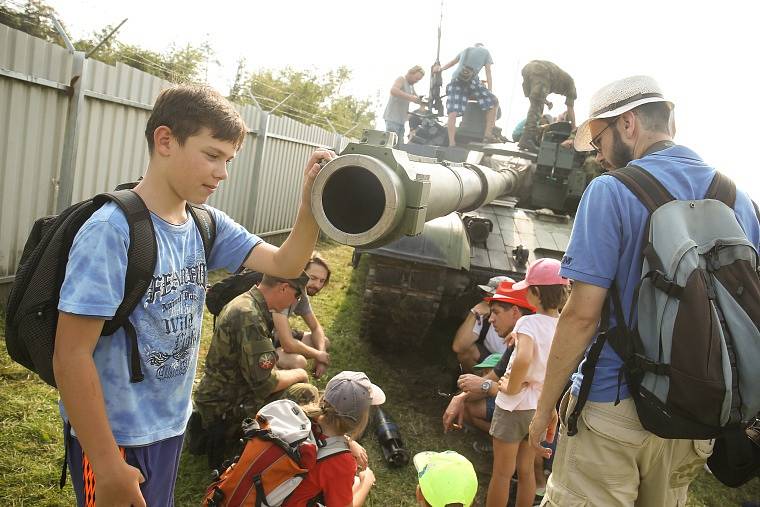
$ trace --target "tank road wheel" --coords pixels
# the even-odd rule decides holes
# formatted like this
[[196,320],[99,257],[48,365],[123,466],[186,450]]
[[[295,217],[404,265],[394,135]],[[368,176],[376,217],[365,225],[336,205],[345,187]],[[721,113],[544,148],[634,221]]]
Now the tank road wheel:
[[362,312],[361,334],[382,350],[395,351],[419,346],[436,316],[443,294],[447,272],[446,268],[411,262],[370,254],[368,274],[366,279]]

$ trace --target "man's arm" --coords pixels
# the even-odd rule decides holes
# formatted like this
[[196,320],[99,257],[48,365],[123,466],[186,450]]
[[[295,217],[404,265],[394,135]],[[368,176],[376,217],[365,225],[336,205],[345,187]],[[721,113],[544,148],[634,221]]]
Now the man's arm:
[[394,83],[389,93],[393,96],[399,97],[408,101],[417,103],[417,104],[421,103],[421,99],[416,95],[410,94],[403,91],[402,87],[404,79],[403,77],[398,77]]
[[[498,384],[499,377],[491,370],[483,377],[472,374],[466,374],[460,375],[458,382],[458,386],[466,395],[467,400],[473,401],[488,397],[495,397],[498,393]],[[482,384],[487,380],[491,380],[492,383],[488,391],[482,391]]]
[[530,427],[530,444],[543,455],[545,451],[540,445],[544,433],[546,432],[548,441],[552,440],[555,429],[552,420],[555,416],[555,406],[565,387],[570,376],[577,368],[596,332],[607,293],[607,289],[593,285],[575,281],[569,299],[560,316],[549,355],[543,389],[538,404],[537,409]]
[[302,315],[302,318],[309,328],[311,332],[312,340],[315,349],[322,351],[326,351],[326,336],[323,328],[316,317],[313,312]]
[[[472,374],[465,374],[460,376],[458,380],[458,387],[463,390],[458,395],[453,396],[442,417],[444,433],[452,429],[453,425],[456,424],[461,427],[463,422],[464,414],[463,408],[465,402],[478,400],[488,397],[495,397],[498,392],[498,377],[491,369],[483,378]],[[492,382],[489,391],[483,391],[481,387],[485,380],[491,380]]]
[[491,64],[486,64],[485,67],[486,80],[486,84],[487,88],[491,91],[493,90],[493,84],[492,79]]
[[440,66],[438,70],[436,70],[434,65],[433,70],[434,72],[447,70],[448,69],[452,67],[458,63],[460,59],[460,55],[457,55],[453,60],[442,66]]
[[294,278],[300,274],[314,249],[318,235],[319,229],[311,210],[311,192],[314,181],[321,168],[319,162],[323,160],[331,160],[337,156],[331,150],[317,149],[310,157],[304,170],[304,180],[301,199],[295,223],[291,232],[280,248],[266,243],[261,243],[253,249],[243,264],[247,268],[268,274],[288,278]]
[[272,316],[274,324],[274,331],[284,351],[290,354],[300,354],[308,358],[312,358],[320,362],[329,363],[329,355],[327,352],[311,347],[296,339],[292,335],[292,331],[287,316],[278,312],[274,312]]
[[308,382],[308,374],[304,369],[298,368],[297,369],[285,370],[273,370],[272,374],[278,380],[273,389],[273,392],[277,392],[282,391],[297,383],[304,383]]
[[138,485],[145,480],[139,470],[127,464],[122,457],[112,433],[106,412],[102,388],[93,358],[93,353],[103,327],[104,320],[60,312],[57,327],[53,363],[55,377],[59,392],[71,424],[92,466],[96,481],[96,493],[99,504],[108,505],[123,504],[144,507],[145,502]]
[[478,340],[478,335],[472,331],[476,323],[476,313],[482,319],[489,314],[490,311],[487,303],[481,301],[476,306],[471,309],[458,329],[452,344],[452,350],[458,354],[463,352],[473,345]]
[[568,103],[567,106],[566,116],[566,120],[570,122],[572,126],[575,126],[575,116],[573,103]]

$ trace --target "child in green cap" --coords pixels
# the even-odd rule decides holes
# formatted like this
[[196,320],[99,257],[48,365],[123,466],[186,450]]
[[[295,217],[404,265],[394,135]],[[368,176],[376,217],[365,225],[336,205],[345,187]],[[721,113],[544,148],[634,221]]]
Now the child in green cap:
[[413,462],[418,474],[418,485],[416,489],[416,496],[418,504],[424,507],[470,507],[477,492],[478,485],[477,478],[473,465],[467,458],[454,451],[447,450],[443,452],[422,452],[414,456]]

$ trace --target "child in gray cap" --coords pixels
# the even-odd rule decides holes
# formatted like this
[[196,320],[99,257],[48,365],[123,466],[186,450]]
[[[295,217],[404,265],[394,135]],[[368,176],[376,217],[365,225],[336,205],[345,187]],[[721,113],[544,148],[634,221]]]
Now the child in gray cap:
[[[379,387],[371,383],[366,374],[362,372],[344,371],[334,376],[328,383],[318,407],[313,410],[304,409],[310,416],[314,424],[315,436],[326,441],[328,445],[335,439],[348,439],[361,433],[368,423],[370,406],[383,404],[386,396]],[[336,453],[318,461],[291,496],[284,502],[283,507],[304,507],[312,504],[315,500],[324,505],[352,505],[357,507],[363,504],[375,480],[374,474],[368,467],[359,472],[357,477],[357,462],[346,446],[346,452]]]

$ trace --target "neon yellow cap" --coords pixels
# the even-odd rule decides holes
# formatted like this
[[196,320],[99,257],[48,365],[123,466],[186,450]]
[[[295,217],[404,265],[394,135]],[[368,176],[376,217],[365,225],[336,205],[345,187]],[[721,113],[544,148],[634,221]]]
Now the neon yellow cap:
[[471,505],[476,495],[478,486],[477,477],[472,463],[465,457],[454,451],[447,450],[443,452],[422,452],[414,456],[413,462],[418,473],[418,478],[420,489],[426,500],[433,507],[443,507],[448,504],[460,503],[467,507]]

